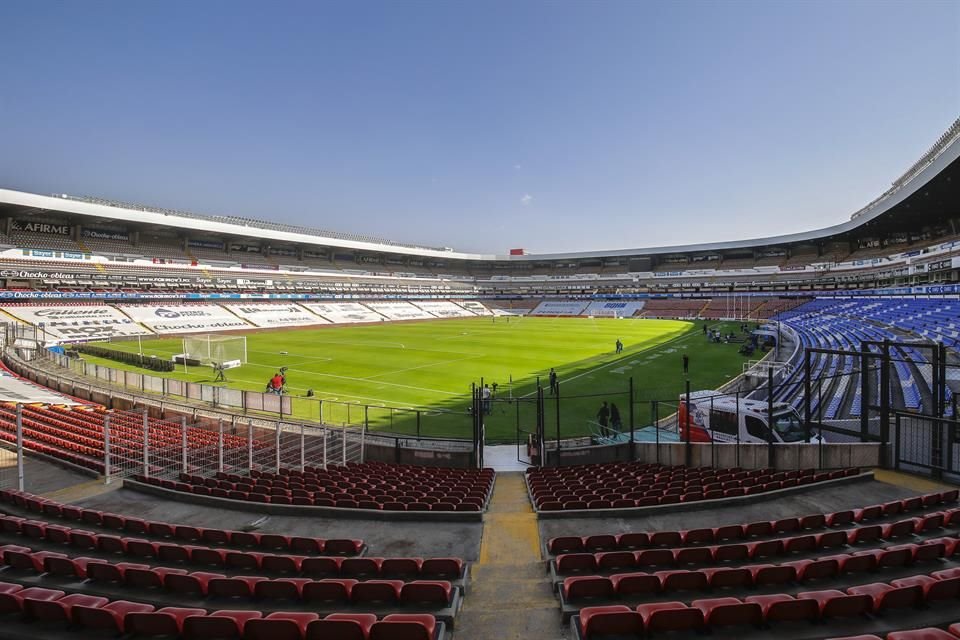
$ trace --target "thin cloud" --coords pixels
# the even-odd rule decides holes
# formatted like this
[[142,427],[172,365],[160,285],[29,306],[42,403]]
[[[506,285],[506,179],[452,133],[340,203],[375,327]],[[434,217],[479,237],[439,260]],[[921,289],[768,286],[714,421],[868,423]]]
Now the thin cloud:
[[534,198],[529,194],[525,194],[520,198],[520,202],[523,206],[527,206],[532,202]]

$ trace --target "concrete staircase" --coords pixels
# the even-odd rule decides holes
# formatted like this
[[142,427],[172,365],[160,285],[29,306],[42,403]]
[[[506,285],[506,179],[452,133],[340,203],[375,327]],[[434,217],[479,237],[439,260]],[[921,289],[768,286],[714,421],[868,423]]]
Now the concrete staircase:
[[493,496],[485,519],[479,559],[472,567],[470,590],[457,621],[456,640],[555,640],[563,637],[558,603],[553,594],[541,556],[537,518],[529,501],[522,473],[518,472],[497,473]]

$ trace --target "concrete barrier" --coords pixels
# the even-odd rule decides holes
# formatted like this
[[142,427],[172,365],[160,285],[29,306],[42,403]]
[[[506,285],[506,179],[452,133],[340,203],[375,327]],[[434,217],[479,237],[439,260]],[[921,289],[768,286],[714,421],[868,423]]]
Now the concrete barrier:
[[[778,444],[771,448],[768,444],[751,443],[691,443],[689,465],[695,467],[739,468],[746,469],[772,468],[777,470],[816,469],[833,469],[855,467],[876,467],[882,464],[881,458],[882,446],[878,443]],[[664,443],[634,443],[635,460],[642,463],[657,463],[667,465],[687,465],[687,444],[682,442]],[[584,449],[581,455],[561,458],[561,462],[568,464],[587,464],[611,461],[610,455],[597,451],[600,447],[590,447]],[[627,460],[618,452],[617,460]]]

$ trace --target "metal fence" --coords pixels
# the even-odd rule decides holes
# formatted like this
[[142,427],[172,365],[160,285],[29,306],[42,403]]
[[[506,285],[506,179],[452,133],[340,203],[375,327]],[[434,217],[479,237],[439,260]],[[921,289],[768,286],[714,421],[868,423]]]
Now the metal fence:
[[23,451],[23,435],[22,406],[18,404],[14,410],[14,415],[11,421],[9,414],[4,414],[0,420],[0,488],[4,489],[25,490],[25,475]]
[[379,404],[367,404],[305,396],[283,395],[184,381],[99,365],[82,359],[41,350],[37,355],[63,369],[88,379],[98,380],[123,389],[163,399],[202,402],[212,409],[285,420],[298,419],[330,426],[360,427],[403,436],[435,438],[447,437],[465,439],[471,438],[471,418],[466,399],[462,409],[396,407]]
[[[704,388],[704,371],[681,369],[681,353],[676,353],[677,372],[656,380],[625,379],[601,392],[589,380],[589,372],[550,384],[547,378],[523,385],[491,385],[489,396],[482,395],[488,384],[481,380],[472,401],[436,409],[366,405],[318,398],[283,396],[184,382],[94,365],[58,354],[43,357],[71,374],[91,376],[93,382],[125,388],[137,404],[154,399],[161,403],[192,402],[193,420],[187,419],[182,432],[199,429],[211,432],[210,417],[219,421],[203,444],[151,446],[149,429],[141,439],[150,449],[148,455],[122,452],[114,462],[115,473],[170,473],[174,469],[202,475],[224,470],[322,464],[363,458],[364,435],[375,430],[378,438],[391,433],[397,448],[433,440],[458,446],[471,444],[478,460],[482,460],[481,442],[516,443],[519,460],[537,465],[560,460],[564,451],[609,447],[615,456],[649,455],[659,461],[740,466],[763,457],[770,463],[820,466],[884,464],[917,460],[916,469],[924,468],[929,442],[891,434],[897,413],[943,421],[956,415],[956,390],[960,389],[960,359],[936,343],[863,342],[858,351],[823,348],[803,348],[786,326],[782,337],[799,345],[779,348],[714,393],[698,394],[700,404],[733,403],[739,416],[749,405],[768,415],[787,408],[800,418],[794,426],[757,428],[741,425],[724,436],[715,428],[709,440],[698,441],[695,428],[682,428],[681,415],[692,417],[686,393]],[[890,451],[893,445],[901,447],[896,461]],[[295,417],[306,417],[317,422],[300,424]],[[789,361],[789,367],[774,359],[778,355]]]
[[245,412],[275,414],[280,417],[293,415],[293,397],[289,396],[198,383],[157,376],[99,365],[82,359],[41,350],[39,354],[65,369],[85,377],[98,380],[130,390],[134,390],[147,394],[207,403],[214,408],[221,408]]
[[179,423],[154,419],[145,411],[138,415],[127,412],[115,412],[107,415],[104,426],[104,474],[106,482],[136,475],[173,480],[183,473],[208,477],[221,473],[245,474],[252,470],[278,471],[282,468],[303,469],[308,466],[325,468],[329,465],[343,465],[364,460],[365,429],[317,427],[302,424],[276,423],[271,428],[256,424],[250,419],[218,420],[214,428],[204,425],[191,425],[183,418]]
[[893,435],[894,451],[894,468],[915,473],[932,476],[937,479],[955,483],[960,482],[960,422],[953,419],[941,418],[897,412],[894,417]]

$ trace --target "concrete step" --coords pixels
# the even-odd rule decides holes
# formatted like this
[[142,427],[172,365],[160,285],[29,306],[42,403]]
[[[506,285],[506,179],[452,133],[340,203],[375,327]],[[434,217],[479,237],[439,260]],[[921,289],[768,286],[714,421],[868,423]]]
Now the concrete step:
[[562,627],[559,608],[555,606],[548,608],[532,608],[522,604],[510,608],[504,607],[493,610],[476,610],[468,611],[465,607],[457,619],[457,629],[453,636],[457,640],[558,640],[569,637],[569,633]]
[[564,637],[558,602],[553,593],[541,557],[538,523],[528,498],[522,473],[498,473],[492,498],[485,519],[479,559],[471,568],[471,590],[457,619],[456,640],[518,639],[529,640],[555,640]]

